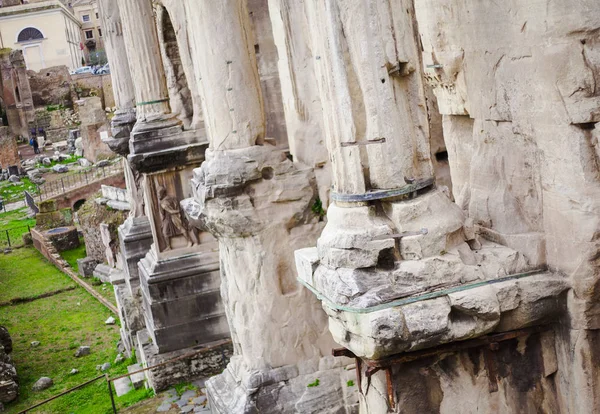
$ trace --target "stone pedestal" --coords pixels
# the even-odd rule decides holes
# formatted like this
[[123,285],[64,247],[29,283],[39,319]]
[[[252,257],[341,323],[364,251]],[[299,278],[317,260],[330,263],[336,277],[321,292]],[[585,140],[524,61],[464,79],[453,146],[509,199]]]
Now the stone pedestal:
[[152,233],[149,220],[144,216],[138,217],[130,217],[119,228],[120,251],[124,261],[124,267],[126,271],[126,283],[131,293],[136,292],[139,286],[139,277],[138,262],[149,252],[152,242]]
[[229,330],[219,291],[219,265],[217,244],[203,245],[204,251],[168,259],[160,260],[152,248],[139,264],[144,313],[148,333],[152,338],[158,353],[165,353],[229,338]]

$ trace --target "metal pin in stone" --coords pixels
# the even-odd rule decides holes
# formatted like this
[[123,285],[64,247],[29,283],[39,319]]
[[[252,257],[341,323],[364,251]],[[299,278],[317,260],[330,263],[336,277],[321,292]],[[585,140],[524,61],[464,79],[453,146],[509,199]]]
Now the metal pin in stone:
[[361,142],[344,142],[340,143],[341,147],[360,146],[375,144],[385,143],[387,139],[383,138],[378,138],[370,140]]
[[371,240],[383,240],[391,238],[398,239],[405,237],[424,235],[428,234],[428,229],[426,228],[422,228],[418,231],[408,231],[400,233],[382,235],[374,238]]

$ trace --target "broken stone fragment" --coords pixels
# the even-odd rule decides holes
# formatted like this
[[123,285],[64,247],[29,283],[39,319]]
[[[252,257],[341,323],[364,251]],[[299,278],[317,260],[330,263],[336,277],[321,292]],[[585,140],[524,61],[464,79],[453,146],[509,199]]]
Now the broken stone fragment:
[[47,377],[42,377],[37,381],[36,381],[32,388],[34,392],[35,391],[42,391],[49,388],[53,386],[53,381],[51,378]]
[[89,346],[80,346],[78,350],[76,351],[75,356],[76,357],[80,357],[84,356],[89,355],[91,351]]
[[115,318],[111,316],[105,321],[106,326],[107,325],[114,325],[116,322]]
[[32,341],[30,344],[31,347],[34,348],[39,346],[40,344],[40,342],[38,341]]

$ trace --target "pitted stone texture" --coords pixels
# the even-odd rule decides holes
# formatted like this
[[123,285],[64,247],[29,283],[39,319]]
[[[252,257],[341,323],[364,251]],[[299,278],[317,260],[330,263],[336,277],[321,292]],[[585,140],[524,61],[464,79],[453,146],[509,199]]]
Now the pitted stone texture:
[[[566,308],[564,292],[569,289],[568,281],[564,276],[548,273],[541,273],[517,279],[508,280],[463,291],[444,294],[434,299],[425,299],[368,313],[335,310],[324,303],[324,308],[329,315],[330,328],[335,340],[359,356],[371,359],[378,359],[402,352],[432,347],[445,343],[475,338],[493,331],[508,331],[550,322]],[[509,291],[514,293],[513,306],[503,307],[501,301]]]
[[[367,308],[401,298],[466,283],[492,279],[534,270],[520,253],[506,247],[486,241],[480,250],[473,252],[464,243],[440,256],[429,257],[422,260],[409,260],[394,262],[388,269],[380,267],[375,268],[355,269],[341,268],[333,269],[315,262],[316,249],[304,249],[296,255],[296,263],[300,278],[321,293],[324,297],[337,304],[360,308]],[[309,269],[315,269],[313,273],[309,275]]]
[[[200,169],[195,170],[196,200],[182,203],[191,221],[205,226],[219,239],[221,262],[221,294],[224,300],[233,340],[250,369],[261,369],[293,364],[305,359],[312,359],[329,353],[333,343],[327,329],[325,316],[317,300],[307,291],[299,287],[294,275],[293,250],[315,244],[316,235],[323,229],[318,217],[310,210],[315,200],[314,176],[311,169],[297,169],[282,152],[269,146],[229,151],[207,151],[207,160]],[[288,345],[272,347],[275,343]]]
[[358,393],[356,387],[348,388],[348,381],[355,376],[354,370],[348,370],[344,365],[347,361],[339,359],[331,364],[318,364],[307,371],[301,367],[293,366],[280,367],[274,370],[248,373],[236,372],[236,364],[232,363],[221,375],[208,380],[206,384],[212,412],[216,414],[243,413],[290,414],[295,413],[310,414],[323,413],[328,414],[347,413],[358,413]]
[[437,256],[454,248],[466,239],[461,232],[465,219],[464,214],[459,207],[455,204],[439,189],[435,189],[414,199],[398,202],[383,203],[383,208],[386,214],[394,224],[399,233],[406,232],[417,232],[423,229],[427,229],[427,234],[402,238],[400,242],[401,255],[406,260],[418,260],[426,257]]
[[381,238],[394,232],[387,221],[378,216],[374,206],[349,208],[342,208],[333,204],[329,207],[327,215],[328,221],[317,243],[320,261],[325,265],[333,269],[342,267],[351,269],[366,268],[376,266],[383,251],[389,251],[388,257],[392,255],[391,250],[396,246],[393,238]]

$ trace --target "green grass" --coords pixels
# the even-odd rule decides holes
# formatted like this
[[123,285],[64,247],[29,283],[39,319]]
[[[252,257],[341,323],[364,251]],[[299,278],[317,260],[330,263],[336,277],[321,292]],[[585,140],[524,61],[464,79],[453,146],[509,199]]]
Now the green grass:
[[[127,366],[132,364],[134,360],[127,360],[115,365],[114,361],[117,355],[116,344],[119,338],[119,326],[103,324],[110,312],[82,288],[77,289],[33,301],[12,306],[0,307],[0,324],[7,327],[13,339],[13,359],[17,369],[20,387],[18,400],[6,405],[6,413],[16,413],[34,404],[100,375],[95,366],[109,361],[112,366],[108,373],[113,377],[127,372]],[[0,255],[0,295],[6,298],[22,297],[54,290],[58,287],[68,286],[74,283],[31,248],[24,248],[7,255]],[[66,413],[107,414],[112,412],[106,382],[102,379],[83,388],[60,398],[35,410],[36,413]],[[153,394],[142,388],[117,399],[118,408],[129,406]],[[50,389],[40,392],[31,391],[32,385],[42,376],[53,378],[54,384]],[[90,355],[80,358],[73,357],[76,350],[80,345],[89,345],[92,351]],[[40,341],[40,345],[34,349],[29,346],[32,341]],[[79,369],[79,374],[69,375],[72,368]]]
[[8,239],[10,238],[10,247],[21,246],[23,245],[22,235],[28,232],[28,226],[32,229],[35,225],[35,219],[27,219],[27,207],[0,214],[0,248],[4,248],[9,247]]
[[75,285],[73,281],[61,272],[44,258],[39,252],[32,247],[16,249],[11,253],[4,255],[0,255],[0,303],[5,302],[18,298],[29,298]]
[[3,213],[0,213],[0,229],[5,229],[10,228],[27,226],[34,227],[36,223],[35,218],[27,218],[28,211],[29,210],[25,207],[19,209]]
[[74,249],[61,252],[60,254],[62,258],[66,260],[76,273],[79,271],[77,261],[79,259],[85,258],[87,254],[86,253],[86,248],[83,239],[80,240],[81,243],[80,246]]
[[[38,163],[36,164],[36,168],[44,167],[47,168],[51,168],[56,165],[66,165],[75,163],[82,157],[71,154],[67,159],[60,161],[55,161],[51,159],[51,163],[50,165],[46,165],[42,163]],[[51,158],[50,154],[47,158]]]
[[90,285],[93,289],[115,306],[117,306],[116,300],[114,292],[114,289],[112,285],[108,283],[104,283],[99,279],[94,277],[90,284],[89,279],[83,280]]
[[28,191],[33,195],[37,194],[37,186],[30,181],[28,177],[21,177],[21,182],[24,184],[18,185],[14,184],[9,181],[5,181],[0,184],[0,197],[3,201],[5,205],[6,204],[24,200],[24,190]]

